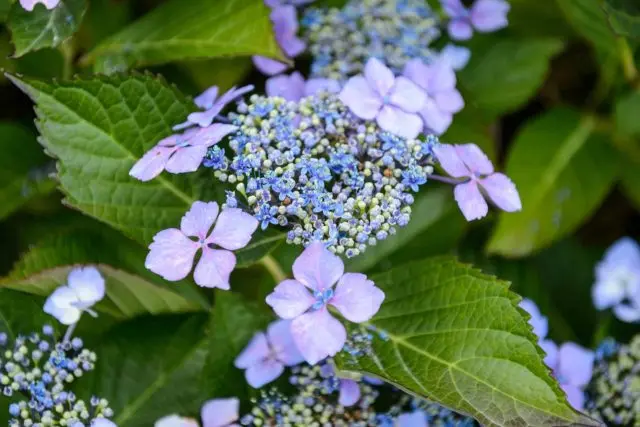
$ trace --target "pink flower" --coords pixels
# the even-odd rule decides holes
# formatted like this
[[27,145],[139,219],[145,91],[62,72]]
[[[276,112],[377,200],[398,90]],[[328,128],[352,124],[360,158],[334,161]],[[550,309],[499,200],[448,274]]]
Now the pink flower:
[[506,16],[511,6],[504,0],[476,0],[470,10],[464,7],[461,0],[441,0],[446,14],[451,18],[448,27],[450,37],[455,40],[466,40],[471,38],[474,28],[480,32],[491,32],[506,27],[508,23]]
[[[297,12],[294,6],[290,5],[276,5],[272,10],[270,17],[273,25],[276,40],[280,47],[287,57],[293,58],[303,52],[306,46],[305,42],[297,37],[298,25]],[[260,56],[253,56],[254,65],[263,73],[267,75],[275,75],[281,73],[288,68],[288,65],[272,59]]]
[[143,181],[148,181],[156,177],[164,170],[176,174],[196,171],[202,162],[209,148],[216,144],[229,134],[235,131],[237,127],[230,125],[216,123],[208,127],[188,130],[182,134],[175,134],[163,139],[153,148],[144,155],[130,170],[129,175]]
[[358,323],[369,320],[379,309],[385,294],[361,273],[344,273],[344,265],[341,259],[326,249],[322,243],[316,242],[307,247],[293,264],[294,279],[285,280],[278,285],[271,294],[267,296],[266,301],[282,319],[292,319],[291,328],[293,339],[304,358],[309,364],[314,364],[329,356],[333,356],[342,349],[346,340],[346,331],[343,325],[328,312],[328,305],[333,305],[347,320]]
[[[229,277],[236,264],[236,257],[231,251],[240,249],[247,245],[258,225],[258,221],[252,216],[239,209],[231,208],[224,209],[218,217],[219,209],[217,203],[196,201],[182,219],[180,229],[173,228],[161,231],[155,235],[144,265],[150,270],[168,280],[173,281],[184,279],[191,271],[196,253],[201,249],[202,254],[194,272],[194,279],[197,284],[204,287],[214,287],[229,290]],[[209,231],[215,222],[213,231]]]
[[195,104],[205,111],[190,113],[186,122],[177,125],[172,128],[175,130],[181,130],[196,125],[202,127],[207,127],[211,125],[214,120],[227,105],[243,95],[255,89],[253,85],[249,85],[238,88],[233,87],[217,99],[218,87],[214,86],[210,87],[194,99]]
[[279,96],[284,98],[289,101],[297,101],[307,96],[313,95],[321,91],[325,91],[331,93],[337,93],[341,90],[338,82],[332,79],[320,78],[311,79],[305,82],[304,78],[299,72],[295,72],[290,75],[281,75],[269,78],[266,82],[266,92],[268,96]]
[[561,387],[566,393],[569,402],[576,410],[583,410],[585,399],[583,389],[591,379],[593,369],[594,357],[593,352],[577,344],[569,342],[564,344],[558,348],[551,340],[545,340],[540,344],[547,354],[545,358],[545,362],[553,371],[554,375]]
[[456,89],[456,78],[454,70],[446,60],[438,60],[429,65],[424,64],[421,59],[416,58],[406,64],[403,74],[426,92],[426,100],[420,112],[426,127],[430,130],[439,135],[445,132],[449,127],[453,118],[453,114],[458,112],[465,106],[461,95]]
[[415,138],[422,131],[423,125],[422,119],[417,113],[423,109],[426,97],[422,90],[414,83],[404,76],[394,77],[393,72],[377,59],[371,57],[365,65],[364,75],[355,76],[349,79],[339,95],[342,102],[357,116],[366,120],[371,120],[375,119],[381,128],[399,136],[407,138]]
[[483,195],[483,191],[497,207],[508,212],[521,211],[521,201],[515,185],[507,176],[501,173],[495,173],[492,163],[482,151],[474,144],[453,145],[441,144],[434,147],[434,152],[442,168],[450,175],[456,178],[467,178],[462,182],[456,184],[454,191],[455,199],[463,214],[468,221],[484,217],[488,211],[488,206]]
[[266,333],[257,333],[234,362],[235,366],[240,369],[246,369],[245,374],[248,383],[255,388],[259,388],[273,381],[281,375],[285,366],[295,366],[304,360],[294,342],[290,332],[291,322],[286,320],[280,320],[270,324]]
[[32,12],[36,4],[41,3],[49,10],[53,9],[59,4],[60,0],[20,0],[20,5],[26,10]]

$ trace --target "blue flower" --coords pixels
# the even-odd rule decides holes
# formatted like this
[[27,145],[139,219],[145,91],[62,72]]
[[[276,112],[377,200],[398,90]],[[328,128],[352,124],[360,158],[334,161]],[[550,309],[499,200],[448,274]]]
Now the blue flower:
[[210,148],[205,158],[203,163],[205,167],[209,167],[215,169],[226,169],[226,159],[224,150],[217,145]]
[[426,177],[422,171],[422,170],[417,167],[412,167],[407,170],[402,172],[402,182],[404,186],[411,188],[415,192],[419,191],[419,186],[425,184],[427,181]]
[[265,203],[260,206],[258,211],[255,215],[255,218],[259,221],[261,225],[261,229],[264,230],[271,224],[278,224],[276,217],[278,210],[275,206],[270,206]]

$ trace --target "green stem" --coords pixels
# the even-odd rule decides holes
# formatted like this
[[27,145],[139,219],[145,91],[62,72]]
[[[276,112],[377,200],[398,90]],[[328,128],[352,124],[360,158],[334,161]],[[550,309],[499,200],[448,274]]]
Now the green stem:
[[62,76],[63,80],[69,80],[73,76],[74,68],[74,62],[75,50],[73,45],[73,41],[71,39],[64,42],[60,45],[60,50],[62,54],[64,62],[63,63],[63,67]]
[[621,37],[618,40],[618,46],[624,74],[626,79],[634,88],[639,86],[640,82],[638,77],[638,71],[636,67],[632,50],[625,38]]
[[266,255],[259,261],[271,275],[276,283],[280,283],[287,278],[287,274],[283,270],[278,262],[270,255]]

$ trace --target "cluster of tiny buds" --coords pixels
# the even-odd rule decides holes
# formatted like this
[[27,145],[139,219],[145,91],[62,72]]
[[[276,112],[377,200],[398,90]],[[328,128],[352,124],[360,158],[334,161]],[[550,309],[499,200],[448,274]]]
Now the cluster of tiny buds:
[[353,361],[355,364],[359,358],[369,355],[373,353],[372,343],[376,337],[384,341],[389,339],[388,335],[385,331],[378,329],[371,325],[358,325],[358,328],[350,333],[344,346],[341,352],[349,356],[346,362]]
[[441,35],[439,17],[432,11],[424,0],[351,0],[341,9],[309,9],[302,18],[303,35],[313,59],[310,78],[322,77],[342,81],[361,72],[368,59],[374,57],[384,62],[395,74],[399,74],[410,59],[418,58],[427,63],[431,62],[437,55],[430,44]]
[[113,413],[105,399],[92,398],[89,405],[76,397],[74,393],[67,390],[68,386],[76,379],[94,369],[97,357],[95,353],[85,348],[81,338],[75,338],[56,343],[53,327],[45,325],[40,333],[35,332],[25,337],[19,335],[11,344],[6,333],[0,333],[0,346],[3,350],[0,359],[0,380],[3,394],[8,397],[22,397],[23,400],[10,404],[8,413],[13,417],[8,424],[12,427],[76,426],[80,423],[90,422],[94,419],[111,417]]
[[334,94],[322,93],[294,103],[279,97],[251,96],[249,104],[241,102],[236,112],[228,117],[239,130],[230,136],[231,157],[220,145],[211,147],[203,164],[213,169],[215,178],[235,186],[235,191],[227,195],[226,207],[242,206],[257,218],[263,229],[273,224],[289,228],[287,242],[305,246],[314,241],[323,241],[332,252],[352,257],[364,252],[367,247],[387,238],[409,222],[414,194],[433,171],[433,148],[438,142],[436,136],[428,136],[425,141],[404,139],[381,130],[375,123],[359,119]]

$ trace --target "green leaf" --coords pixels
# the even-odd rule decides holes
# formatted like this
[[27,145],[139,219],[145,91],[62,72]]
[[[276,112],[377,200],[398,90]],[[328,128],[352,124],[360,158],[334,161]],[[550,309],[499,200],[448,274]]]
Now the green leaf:
[[449,258],[437,258],[401,266],[371,278],[387,295],[379,313],[368,323],[389,335],[388,339],[374,338],[370,355],[356,358],[341,352],[336,360],[340,370],[376,376],[418,396],[427,397],[459,412],[469,414],[486,426],[560,426],[579,422],[586,426],[598,425],[572,409],[542,360],[543,353],[536,345],[537,339],[517,305],[520,297],[509,291],[508,284]]
[[493,114],[498,115],[515,109],[529,100],[537,91],[542,84],[547,74],[550,60],[563,49],[563,41],[552,38],[524,39],[498,39],[491,36],[478,42],[468,66],[459,73],[460,85],[465,95],[465,100],[470,104]]
[[616,101],[614,113],[615,131],[623,135],[635,137],[640,137],[640,120],[637,119],[640,117],[640,92],[635,91],[625,94]]
[[607,18],[601,6],[600,0],[556,0],[557,4],[564,14],[568,21],[581,36],[588,40],[601,52],[613,51],[617,49],[616,39],[612,30],[607,21]]
[[153,425],[157,419],[170,414],[195,415],[204,401],[210,397],[209,391],[199,386],[206,354],[205,335],[206,316],[197,315],[147,317],[136,319],[118,325],[107,333],[93,340],[86,339],[87,347],[95,351],[98,356],[95,371],[78,380],[79,389],[76,394],[87,400],[93,395],[108,399],[115,414],[113,421],[120,427],[145,427]]
[[626,163],[623,168],[622,177],[622,187],[625,193],[639,212],[640,210],[640,167],[638,163]]
[[468,104],[461,112],[455,115],[451,125],[444,134],[440,137],[440,141],[453,144],[467,142],[472,142],[479,146],[487,155],[492,161],[497,162],[497,156],[495,139],[491,132],[492,124],[489,120],[483,120],[482,112]]
[[48,10],[41,4],[36,5],[32,12],[27,11],[18,4],[12,7],[8,21],[8,26],[12,34],[12,40],[15,46],[15,57],[19,57],[31,51],[49,47],[56,47],[73,35],[78,28],[85,12],[87,5],[85,0],[62,0],[53,10]]
[[635,38],[640,38],[640,4],[634,0],[604,0],[602,6],[608,17],[609,22],[614,31],[618,34],[626,37]]
[[221,291],[216,291],[215,298],[215,306],[211,319],[208,347],[209,351],[202,379],[206,389],[210,391],[210,397],[238,396],[242,401],[249,396],[249,388],[244,377],[244,372],[234,367],[233,362],[256,332],[265,329],[269,322],[273,317],[266,309],[264,303],[259,304],[247,301],[240,296],[229,292]]
[[284,59],[274,37],[268,9],[261,0],[217,0],[204,2],[197,0],[170,0],[113,36],[104,41],[83,59],[84,64],[94,63],[97,71],[106,73],[123,70],[133,67],[192,59],[260,55],[276,58]]
[[0,159],[0,219],[3,219],[18,209],[29,200],[40,195],[49,193],[55,189],[55,183],[48,176],[47,159],[38,145],[35,136],[29,131],[16,123],[0,123],[0,151],[2,155]]
[[516,184],[522,201],[523,211],[514,213],[501,213],[497,226],[488,244],[487,252],[514,257],[527,255],[570,233],[583,223],[600,204],[617,178],[619,162],[618,154],[609,146],[606,137],[594,133],[595,119],[587,115],[581,117],[579,113],[568,109],[556,108],[529,122],[517,137],[507,159],[506,172]]
[[509,33],[527,37],[537,37],[544,36],[568,38],[574,35],[572,29],[564,19],[555,1],[547,1],[543,3],[537,0],[509,0],[510,8],[508,16],[509,23],[508,28]]

